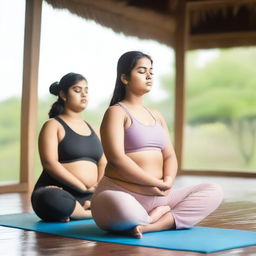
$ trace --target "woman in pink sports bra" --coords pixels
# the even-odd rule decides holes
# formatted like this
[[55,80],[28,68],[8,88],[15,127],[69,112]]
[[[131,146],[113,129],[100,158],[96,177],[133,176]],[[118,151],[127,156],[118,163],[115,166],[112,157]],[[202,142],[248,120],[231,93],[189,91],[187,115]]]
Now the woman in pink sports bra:
[[169,137],[166,122],[159,112],[147,109],[143,104],[143,96],[151,90],[153,82],[152,66],[153,62],[150,56],[138,51],[133,51],[123,54],[118,60],[116,84],[110,105],[105,114],[101,126],[101,137],[104,150],[108,163],[105,170],[105,174],[92,198],[91,208],[93,217],[97,225],[104,230],[130,235],[141,239],[143,233],[163,230],[188,228],[198,223],[216,209],[222,201],[222,189],[216,184],[201,184],[179,189],[172,189],[177,171],[177,162],[175,153]]

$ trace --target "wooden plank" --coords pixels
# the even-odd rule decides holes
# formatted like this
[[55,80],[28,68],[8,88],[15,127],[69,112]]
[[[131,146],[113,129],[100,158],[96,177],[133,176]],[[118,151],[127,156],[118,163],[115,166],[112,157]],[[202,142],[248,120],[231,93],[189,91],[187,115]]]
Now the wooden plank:
[[[18,229],[4,227],[0,227],[0,239],[1,255],[60,255],[64,256],[75,255],[85,255],[96,256],[100,255],[109,256],[140,256],[144,255],[151,256],[165,256],[169,255],[176,256],[198,256],[207,255],[197,252],[187,252],[144,247],[115,244],[110,243],[94,242],[85,240],[68,238]],[[234,185],[231,178],[220,178],[225,185],[227,193],[225,196],[232,197],[230,201],[224,201],[219,208],[199,224],[199,226],[204,226],[222,228],[240,229],[256,231],[256,221],[255,217],[256,207],[256,197],[248,197],[248,191],[255,191],[254,186],[249,179],[243,179],[239,180],[239,194],[242,198],[238,199],[232,193]],[[31,212],[30,194],[26,193],[13,193],[11,194],[4,194],[0,195],[1,214],[7,214],[27,212]],[[237,255],[250,256],[255,255],[256,249],[256,245],[247,247],[239,248],[212,253],[208,253],[207,256],[224,256]],[[180,179],[186,183],[190,183],[191,177],[177,177],[177,183]],[[214,178],[209,178],[209,182],[214,182]],[[200,176],[197,182],[201,182]]]
[[222,48],[232,47],[247,46],[255,46],[256,44],[256,33],[254,32],[231,32],[229,33],[214,34],[194,35],[190,35],[188,39],[189,44],[188,42],[189,47],[188,47],[190,50],[197,49]]
[[0,193],[9,193],[24,192],[28,191],[28,187],[27,183],[17,183],[19,184],[14,184],[2,185],[1,183],[0,188]]
[[256,3],[256,0],[210,0],[204,1],[206,0],[190,1],[192,0],[188,1],[187,2],[187,6],[190,8],[200,9],[201,6],[201,8],[210,6],[212,7],[217,6],[238,5],[236,4],[241,5]]
[[181,169],[179,174],[182,175],[192,175],[199,176],[211,176],[230,177],[239,177],[252,178],[256,178],[256,172],[248,172],[248,170],[235,171],[233,170],[207,170],[201,169],[203,170],[193,169]]
[[20,159],[20,182],[28,184],[29,189],[32,185],[34,168],[36,143],[36,134],[37,112],[37,103],[38,97],[37,92],[39,57],[40,40],[41,20],[42,4],[42,0],[27,0],[26,3],[25,28],[24,49],[23,72],[22,103],[21,101],[21,141],[20,152],[21,150]]
[[188,24],[188,13],[186,9],[186,5],[185,0],[183,0],[178,3],[177,12],[177,28],[176,32],[175,53],[176,80],[175,83],[175,140],[174,144],[178,162],[179,169],[182,168],[182,160],[183,144],[184,132],[185,110],[185,70],[186,52],[187,46]]

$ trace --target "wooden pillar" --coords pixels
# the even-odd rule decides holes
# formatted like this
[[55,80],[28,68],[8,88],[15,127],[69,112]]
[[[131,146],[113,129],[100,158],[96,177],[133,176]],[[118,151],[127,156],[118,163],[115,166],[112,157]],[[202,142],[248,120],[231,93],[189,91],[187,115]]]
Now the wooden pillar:
[[175,93],[175,149],[177,157],[179,169],[180,170],[182,169],[183,151],[183,146],[185,114],[185,89],[186,85],[185,78],[186,69],[185,68],[187,43],[188,39],[188,14],[186,10],[186,4],[185,0],[179,0],[177,8],[175,42],[175,64],[176,70]]
[[38,81],[39,55],[40,45],[41,16],[42,8],[42,0],[26,0],[25,26],[24,49],[23,72],[22,100],[21,103],[21,130],[20,163],[20,183],[26,185],[26,190],[30,189],[33,182],[33,176],[35,165],[36,137],[37,111],[38,92],[37,94]]

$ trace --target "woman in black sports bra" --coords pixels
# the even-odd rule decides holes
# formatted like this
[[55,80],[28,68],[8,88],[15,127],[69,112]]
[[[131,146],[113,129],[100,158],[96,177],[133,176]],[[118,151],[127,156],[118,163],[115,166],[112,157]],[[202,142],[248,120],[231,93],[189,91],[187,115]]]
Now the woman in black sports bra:
[[42,127],[39,137],[39,152],[43,170],[36,184],[33,192],[31,198],[33,210],[42,219],[48,221],[68,221],[71,219],[91,218],[90,203],[91,196],[100,179],[102,178],[106,163],[101,143],[98,137],[90,125],[82,119],[81,112],[87,107],[88,99],[88,90],[87,81],[82,75],[74,73],[68,73],[58,82],[53,83],[50,87],[50,93],[58,96],[58,100],[53,104],[49,114],[49,119]]

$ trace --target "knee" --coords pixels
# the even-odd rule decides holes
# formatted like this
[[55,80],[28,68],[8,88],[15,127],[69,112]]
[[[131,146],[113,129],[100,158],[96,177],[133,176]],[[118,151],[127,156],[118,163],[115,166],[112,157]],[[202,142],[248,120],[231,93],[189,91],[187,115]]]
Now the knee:
[[136,199],[129,194],[121,191],[104,191],[96,195],[98,196],[93,197],[91,205],[92,215],[97,225],[101,228],[107,230],[126,230],[131,228],[139,224],[146,222],[148,218],[150,218],[144,209],[136,200]]
[[69,217],[73,211],[75,207],[76,201],[74,197],[71,194],[64,190],[56,188],[44,187],[40,188],[33,192],[31,199],[33,209],[38,216],[42,219],[48,221],[58,221],[65,218]]
[[121,213],[123,206],[121,201],[123,196],[122,193],[124,192],[116,191],[103,191],[92,198],[91,205],[91,207],[92,215],[97,225],[101,228],[107,230],[109,230],[111,226],[112,226],[114,222],[121,218]]

